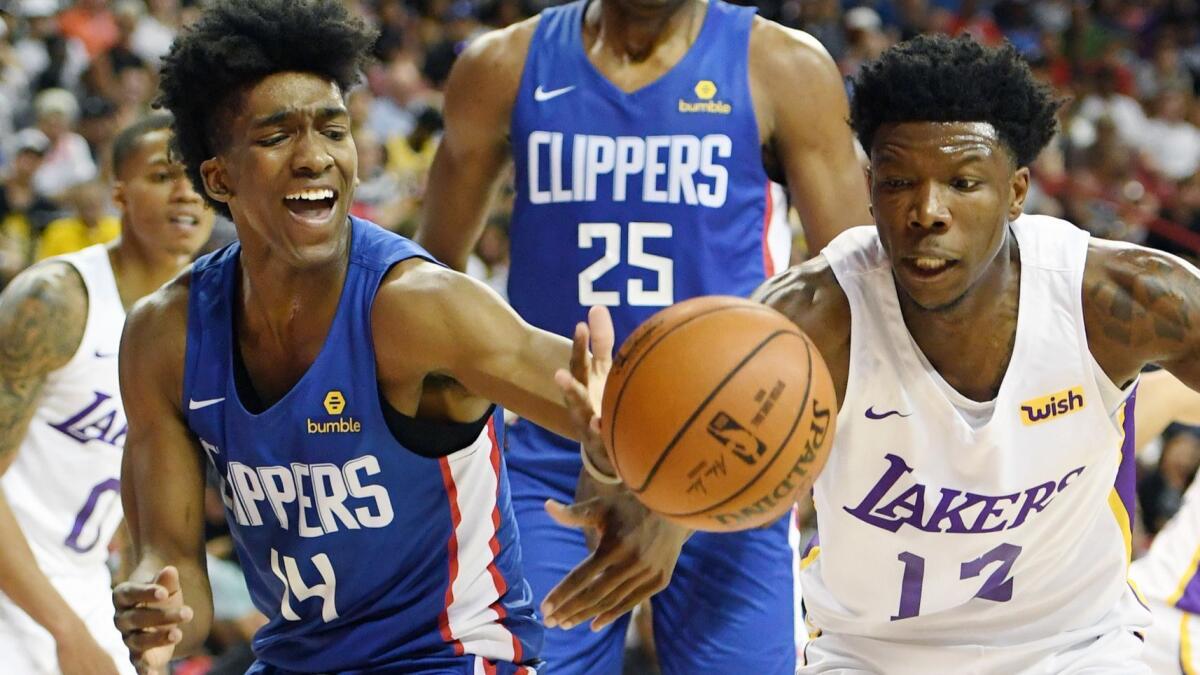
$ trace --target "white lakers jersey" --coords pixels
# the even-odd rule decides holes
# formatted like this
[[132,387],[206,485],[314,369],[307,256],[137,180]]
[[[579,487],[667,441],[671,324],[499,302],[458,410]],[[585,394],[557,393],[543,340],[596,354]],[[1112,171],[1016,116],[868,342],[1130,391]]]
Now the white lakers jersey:
[[0,484],[43,572],[49,577],[94,575],[105,568],[108,545],[123,516],[119,492],[120,462],[126,431],[126,421],[118,387],[117,353],[125,316],[106,248],[98,245],[58,258],[76,267],[85,284],[89,301],[86,323],[79,349],[65,366],[49,375],[25,439],[11,467],[0,479]]
[[814,488],[820,539],[803,560],[802,585],[811,630],[851,635],[919,649],[965,645],[1002,648],[1023,644],[1076,644],[1120,628],[1143,627],[1149,619],[1127,582],[1133,500],[1132,387],[1123,392],[1108,380],[1088,350],[1082,311],[1082,281],[1089,236],[1063,220],[1025,215],[1011,225],[1020,249],[1019,317],[1011,360],[996,399],[980,404],[952,390],[925,358],[904,324],[889,263],[874,228],[856,228],[841,235],[823,251],[850,303],[852,328],[848,383],[831,455]]
[[1194,480],[1185,494],[1180,509],[1156,536],[1148,553],[1132,564],[1131,575],[1141,592],[1148,598],[1193,614],[1200,614],[1200,530],[1200,480]]

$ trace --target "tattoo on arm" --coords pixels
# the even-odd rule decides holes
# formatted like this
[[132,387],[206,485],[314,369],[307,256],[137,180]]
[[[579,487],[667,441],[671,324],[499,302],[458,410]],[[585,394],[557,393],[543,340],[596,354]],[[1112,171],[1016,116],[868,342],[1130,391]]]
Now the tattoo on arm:
[[17,278],[0,296],[0,467],[16,449],[24,436],[49,373],[67,363],[75,353],[82,338],[87,312],[87,300],[82,281],[73,268],[65,264],[51,264],[32,269]]
[[1094,310],[1088,313],[1098,325],[1104,337],[1117,345],[1128,348],[1148,361],[1177,358],[1183,353],[1194,349],[1197,337],[1197,302],[1200,298],[1200,278],[1193,269],[1164,256],[1134,249],[1116,253],[1109,273],[1085,284],[1085,299]]

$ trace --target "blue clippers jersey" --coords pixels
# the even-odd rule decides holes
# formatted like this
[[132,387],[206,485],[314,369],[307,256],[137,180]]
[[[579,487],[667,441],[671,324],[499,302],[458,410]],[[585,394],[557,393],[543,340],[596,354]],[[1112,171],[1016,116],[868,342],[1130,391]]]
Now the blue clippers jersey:
[[[667,305],[696,296],[716,294],[747,296],[775,269],[767,243],[767,227],[772,221],[771,185],[765,172],[748,75],[749,34],[756,10],[711,0],[698,36],[684,57],[659,79],[630,94],[618,89],[587,60],[581,35],[585,2],[580,1],[542,11],[527,57],[510,127],[517,196],[512,219],[509,299],[520,315],[534,325],[567,337],[593,304],[610,306],[618,344],[642,322]],[[550,462],[566,473],[578,472],[578,457],[566,463],[513,441],[513,461],[541,465]],[[575,453],[578,446],[531,427],[528,431]]]
[[769,214],[769,183],[763,167],[758,130],[750,93],[747,60],[754,9],[710,1],[701,30],[686,56],[662,77],[634,93],[624,93],[599,73],[586,57],[581,35],[584,1],[543,11],[529,50],[512,118],[512,152],[515,159],[517,196],[512,221],[512,265],[509,277],[509,297],[516,310],[534,325],[568,337],[591,305],[609,305],[619,341],[659,309],[681,300],[707,294],[748,295],[773,271],[764,238]]
[[240,247],[237,242],[196,262],[191,275],[184,396],[188,424],[219,474],[226,513],[255,605],[271,620],[255,637],[254,649],[261,662],[286,670],[374,672],[395,664],[431,664],[468,653],[499,661],[521,662],[536,658],[542,637],[520,568],[520,552],[512,516],[507,479],[497,437],[504,427],[495,415],[473,444],[439,460],[419,456],[399,443],[385,423],[378,387],[370,317],[376,291],[387,270],[402,259],[430,256],[414,243],[353,217],[349,264],[339,304],[322,349],[306,373],[283,398],[259,414],[248,412],[238,395],[231,344]]

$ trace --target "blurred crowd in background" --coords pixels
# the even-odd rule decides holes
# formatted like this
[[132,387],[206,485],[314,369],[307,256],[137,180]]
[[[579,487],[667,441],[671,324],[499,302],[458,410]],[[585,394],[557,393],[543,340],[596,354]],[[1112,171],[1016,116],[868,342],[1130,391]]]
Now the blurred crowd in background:
[[[1009,40],[1064,100],[1060,135],[1034,164],[1034,185],[1025,211],[1064,217],[1099,236],[1146,244],[1196,260],[1200,252],[1200,0],[760,0],[760,15],[817,36],[848,77],[891,44],[922,32],[968,33],[987,45]],[[176,34],[199,14],[203,0],[0,0],[0,287],[33,261],[114,238],[121,228],[111,201],[110,149],[118,131],[148,111],[156,94],[157,67]],[[415,230],[428,171],[442,129],[441,92],[456,56],[482,32],[523,20],[551,3],[544,0],[343,0],[348,6],[381,28],[365,83],[348,94],[361,177],[352,212],[406,235]],[[221,621],[211,645],[216,659],[191,660],[176,672],[236,672],[247,656],[245,641],[262,619],[247,602],[217,498],[210,508],[213,578]],[[1200,462],[1200,434],[1192,428],[1173,428],[1147,457],[1140,482],[1142,546],[1173,512]],[[503,294],[507,281],[509,199],[500,199],[472,261],[470,272]],[[793,211],[794,263],[809,256]],[[234,236],[226,222],[209,245],[210,250]]]

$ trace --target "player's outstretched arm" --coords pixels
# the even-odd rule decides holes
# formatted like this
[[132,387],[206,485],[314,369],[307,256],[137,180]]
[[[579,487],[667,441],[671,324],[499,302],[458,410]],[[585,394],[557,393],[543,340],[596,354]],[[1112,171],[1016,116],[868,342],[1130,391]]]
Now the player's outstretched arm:
[[[87,319],[88,301],[84,283],[72,266],[64,263],[50,263],[32,267],[16,277],[0,296],[0,476],[11,466],[24,439],[49,374],[67,364],[78,349]],[[0,493],[0,591],[51,634],[56,641],[59,668],[64,674],[117,672],[111,657],[97,644],[84,623],[41,571],[4,494]]]
[[416,239],[437,258],[461,272],[482,231],[489,208],[509,158],[508,140],[510,119],[535,21],[527,22],[487,34],[474,41],[455,62],[445,92],[443,136],[431,167],[421,220]]
[[212,615],[211,592],[207,576],[203,538],[204,467],[202,450],[186,427],[182,410],[182,385],[186,334],[187,282],[177,279],[139,303],[127,318],[119,355],[121,389],[129,425],[122,465],[122,499],[132,545],[134,567],[129,579],[114,588],[115,622],[140,673],[163,673],[174,653],[184,654],[199,645],[207,635]]
[[810,251],[815,254],[839,233],[850,227],[874,223],[868,209],[869,199],[864,171],[857,155],[848,120],[849,112],[845,85],[834,61],[816,39],[810,35],[759,19],[752,34],[750,62],[752,89],[761,120],[771,128],[770,147],[786,180],[791,201],[800,215]]
[[[599,388],[577,400],[590,399],[591,411],[565,405],[563,385],[573,380],[561,371],[573,361],[571,372],[578,381],[586,372],[594,383],[606,377],[613,339],[611,323],[595,332],[598,339],[592,343],[602,364],[598,371],[587,354],[588,331],[577,334],[574,350],[569,341],[526,324],[494,291],[472,278],[425,262],[397,264],[377,297],[372,321],[382,378],[410,371],[399,379],[420,382],[426,373],[448,373],[475,395],[495,401],[538,424],[570,438],[587,440],[588,457],[605,473],[614,474],[596,432],[594,410],[603,391]],[[646,510],[623,486],[598,486],[584,476],[575,506],[549,505],[551,515],[568,525],[585,528],[593,535],[594,551],[549,594],[544,609],[548,624],[572,626],[597,616],[596,629],[611,622],[668,583],[680,550],[689,533]]]
[[1200,392],[1200,270],[1178,257],[1142,247],[1094,239],[1089,250],[1084,279],[1083,302],[1088,345],[1100,365],[1115,384],[1123,385],[1133,380],[1146,364],[1160,365],[1190,388]]

